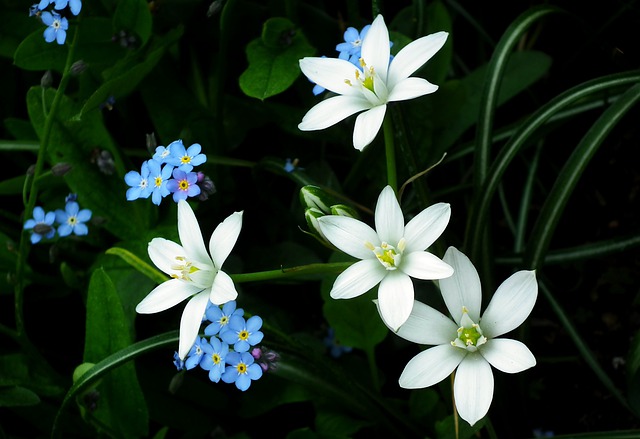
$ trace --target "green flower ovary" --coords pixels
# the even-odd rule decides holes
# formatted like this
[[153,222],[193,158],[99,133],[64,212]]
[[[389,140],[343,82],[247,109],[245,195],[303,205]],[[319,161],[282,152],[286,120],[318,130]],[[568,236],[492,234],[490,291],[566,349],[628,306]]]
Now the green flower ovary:
[[402,258],[402,254],[406,246],[405,239],[403,238],[398,242],[397,248],[383,241],[379,246],[373,246],[370,242],[365,244],[376,256],[382,265],[388,270],[396,270],[400,264]]
[[479,347],[487,342],[487,338],[483,334],[482,330],[478,324],[472,321],[468,315],[468,310],[463,306],[463,314],[460,322],[461,326],[457,330],[457,338],[450,343],[454,346],[472,352],[476,351]]

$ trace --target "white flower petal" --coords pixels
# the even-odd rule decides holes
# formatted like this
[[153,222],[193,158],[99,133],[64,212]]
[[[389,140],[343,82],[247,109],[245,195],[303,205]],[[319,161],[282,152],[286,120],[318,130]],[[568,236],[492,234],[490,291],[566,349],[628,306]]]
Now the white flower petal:
[[399,336],[409,341],[420,344],[429,345],[437,345],[449,343],[457,337],[457,331],[458,327],[451,319],[435,309],[419,301],[414,301],[412,310],[409,317],[396,333]]
[[[452,266],[454,270],[454,274],[450,277],[443,279],[439,281],[442,296],[448,309],[455,321],[459,324],[462,316],[462,306],[466,307],[468,311],[468,315],[474,323],[478,323],[480,314],[482,296],[480,279],[476,270],[468,257],[454,247],[449,247],[442,260]],[[482,328],[484,331],[484,324]]]
[[517,373],[530,368],[536,365],[536,359],[526,345],[517,340],[498,338],[488,340],[485,344],[480,347],[479,351],[492,366],[501,371],[507,373]]
[[389,92],[388,99],[389,102],[408,100],[433,93],[438,90],[438,86],[431,83],[424,79],[411,77],[413,78],[407,78],[395,85],[395,87]]
[[397,331],[400,326],[405,323],[409,316],[413,307],[414,299],[414,289],[413,284],[409,276],[397,270],[389,272],[382,280],[378,289],[378,306],[379,312],[384,323],[393,331]]
[[339,95],[323,100],[310,109],[304,116],[298,127],[301,131],[311,131],[325,129],[337,123],[358,112],[371,108],[371,104],[361,95],[357,96]]
[[390,51],[389,37],[388,30],[382,15],[378,15],[374,20],[365,37],[362,42],[361,53],[361,57],[367,64],[365,68],[373,67],[376,72],[383,81],[387,82],[387,72],[389,67]]
[[160,270],[169,275],[175,273],[176,270],[171,268],[176,264],[176,257],[186,257],[186,251],[178,244],[163,238],[153,238],[148,245],[148,253],[151,260]]
[[424,251],[417,251],[410,253],[404,253],[400,265],[400,269],[405,273],[411,277],[423,280],[430,280],[448,278],[455,272],[452,267],[431,253]]
[[168,309],[181,302],[187,298],[201,291],[201,288],[194,285],[178,279],[171,279],[159,285],[150,292],[136,307],[136,312],[143,314],[147,314],[156,313]]
[[308,77],[310,81],[326,89],[341,95],[351,95],[360,94],[358,88],[348,84],[345,80],[349,80],[355,83],[355,73],[358,68],[350,62],[342,59],[328,57],[324,58],[320,57],[305,57],[299,61],[300,68],[303,74]]
[[181,199],[178,203],[178,231],[181,243],[187,254],[187,258],[192,261],[196,261],[204,264],[211,265],[211,259],[206,250],[200,228],[194,213],[189,203]]
[[381,192],[378,198],[375,210],[375,225],[376,231],[381,241],[396,246],[400,240],[404,235],[404,219],[402,211],[395,192],[388,184]]
[[191,299],[186,305],[181,318],[180,327],[180,333],[178,354],[181,359],[185,358],[196,340],[209,299],[208,291],[202,291]]
[[440,236],[448,225],[451,214],[451,209],[449,203],[437,203],[423,210],[406,224],[404,236],[407,242],[406,251],[410,252],[421,250],[425,250],[435,242]]
[[382,125],[386,110],[386,105],[378,105],[357,116],[354,126],[353,139],[353,146],[360,151],[374,140]]
[[438,32],[418,39],[410,43],[401,49],[392,61],[389,67],[387,82],[390,88],[412,75],[416,71],[421,67],[441,49],[447,40],[448,33],[444,32]]
[[440,382],[451,374],[465,357],[466,353],[463,349],[455,348],[448,343],[433,347],[421,352],[411,359],[405,367],[399,379],[400,388],[413,389],[428,387]]
[[228,217],[216,227],[211,236],[209,243],[209,249],[214,265],[219,270],[227,258],[237,241],[242,227],[242,221],[243,211],[240,212],[235,212]]
[[506,333],[518,327],[530,314],[535,304],[537,298],[538,288],[535,271],[529,271],[523,270],[515,273],[505,280],[498,288],[483,314],[480,323],[486,337],[493,338]]
[[212,303],[216,305],[221,305],[237,298],[238,293],[235,288],[233,281],[228,274],[222,271],[218,271],[218,272],[214,279],[209,298]]
[[336,278],[330,293],[331,297],[335,299],[347,299],[355,297],[365,293],[379,283],[385,276],[387,272],[377,259],[368,259],[359,261],[349,267]]
[[358,259],[370,259],[375,258],[373,251],[364,244],[368,243],[376,246],[380,244],[377,233],[368,225],[360,221],[353,218],[333,215],[327,215],[318,219],[320,229],[327,239],[331,243],[344,252]]
[[490,364],[478,353],[467,355],[458,367],[454,381],[454,396],[456,407],[461,418],[465,420],[472,426],[486,415],[492,402],[494,386],[494,379]]

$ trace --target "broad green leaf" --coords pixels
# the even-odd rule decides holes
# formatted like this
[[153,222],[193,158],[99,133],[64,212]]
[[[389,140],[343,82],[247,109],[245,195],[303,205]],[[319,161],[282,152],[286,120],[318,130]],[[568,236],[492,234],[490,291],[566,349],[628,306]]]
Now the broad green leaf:
[[140,39],[143,46],[151,36],[152,28],[152,17],[149,8],[149,3],[145,0],[121,0],[118,5],[113,18],[113,27],[114,33],[123,30],[135,33]]
[[44,29],[42,23],[35,17],[29,17],[23,10],[21,13],[4,8],[3,13],[3,24],[0,28],[0,57],[13,58],[15,51],[19,45],[29,33],[39,31],[42,40]]
[[21,69],[38,71],[53,70],[61,72],[64,68],[67,57],[68,49],[68,45],[62,45],[46,43],[43,37],[43,30],[39,29],[27,36],[18,46],[14,54],[14,64]]
[[240,88],[248,96],[262,100],[280,93],[290,87],[300,74],[298,61],[303,57],[312,55],[315,51],[300,31],[295,29],[293,23],[286,25],[283,18],[272,18],[264,24],[262,38],[253,40],[247,45],[246,50],[249,66],[241,75],[239,81]]
[[41,396],[52,397],[58,397],[64,392],[64,388],[60,386],[61,378],[49,366],[40,361],[36,361],[22,354],[17,353],[0,356],[0,387],[23,387]]
[[40,403],[40,399],[36,393],[26,388],[19,386],[13,386],[9,387],[0,387],[0,407],[9,407],[32,406]]
[[[101,113],[95,112],[85,115],[81,123],[69,121],[79,110],[70,99],[63,97],[53,124],[49,147],[47,151],[50,165],[62,162],[70,164],[72,169],[63,177],[72,192],[83,194],[78,200],[81,207],[92,210],[94,219],[104,218],[109,219],[100,226],[122,239],[135,239],[148,228],[151,212],[151,203],[143,203],[127,202],[125,195],[127,187],[123,179],[126,169],[120,154],[104,125]],[[45,121],[43,103],[50,107],[54,91],[47,89],[43,100],[42,87],[32,87],[27,94],[27,105],[30,118],[38,135],[42,135],[42,131]],[[96,151],[105,150],[113,156],[115,168],[112,173],[102,172],[93,159]]]
[[[102,268],[94,271],[90,281],[87,302],[87,314],[84,362],[97,363],[132,344],[132,338],[118,293],[112,281]],[[106,376],[98,387],[100,395],[97,409],[91,414],[124,437],[146,437],[148,432],[148,415],[144,396],[138,382],[133,364],[126,364]],[[76,383],[91,372],[91,368],[79,378]]]

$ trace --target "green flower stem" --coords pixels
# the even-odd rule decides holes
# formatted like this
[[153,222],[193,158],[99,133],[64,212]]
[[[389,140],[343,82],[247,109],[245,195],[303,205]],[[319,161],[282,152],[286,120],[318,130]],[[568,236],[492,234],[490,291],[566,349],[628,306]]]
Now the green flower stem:
[[338,262],[334,263],[322,263],[310,264],[302,266],[252,273],[234,274],[230,276],[234,282],[239,283],[270,280],[288,278],[303,275],[307,275],[333,273],[338,273],[343,271],[350,266],[353,262]]
[[387,114],[384,119],[383,125],[385,145],[387,169],[387,179],[388,183],[397,194],[397,179],[393,132],[393,126],[390,118]]
[[[34,169],[29,192],[24,212],[26,217],[31,215],[35,206],[38,194],[37,185],[38,178],[42,172],[44,165],[46,155],[46,151],[50,140],[55,117],[59,106],[71,76],[70,70],[74,60],[75,50],[79,32],[76,27],[73,39],[70,45],[65,66],[61,80],[46,118],[41,135],[41,140]],[[24,282],[24,273],[26,260],[28,252],[28,234],[24,229],[21,234],[17,260],[16,261],[16,281],[14,290],[15,294],[15,313],[16,329],[18,338],[23,346],[30,346],[24,330],[24,312],[23,308]]]

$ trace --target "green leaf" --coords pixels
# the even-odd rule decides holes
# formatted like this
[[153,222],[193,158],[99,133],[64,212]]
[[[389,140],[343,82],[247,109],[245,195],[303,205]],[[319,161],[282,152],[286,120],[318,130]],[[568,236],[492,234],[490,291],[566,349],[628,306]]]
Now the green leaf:
[[[47,152],[50,165],[62,162],[70,164],[72,168],[63,178],[71,191],[82,195],[78,200],[82,208],[87,208],[93,211],[93,220],[101,218],[109,219],[100,225],[121,239],[135,239],[150,227],[151,203],[127,203],[125,196],[127,187],[124,181],[125,165],[118,149],[104,126],[101,113],[95,112],[85,115],[81,123],[68,121],[78,112],[78,107],[70,100],[63,96],[52,127],[50,142]],[[49,89],[43,93],[42,87],[32,87],[27,94],[27,105],[30,118],[37,133],[41,135],[45,120],[43,102],[48,106],[53,98],[54,91]],[[96,151],[105,150],[113,157],[115,170],[111,173],[103,173],[92,160]]]
[[629,405],[636,414],[640,414],[640,332],[637,332],[634,337],[631,344],[630,349],[627,355],[626,364],[626,369],[628,384]]
[[152,30],[152,17],[147,0],[121,0],[118,5],[113,18],[113,27],[114,33],[123,30],[135,33],[140,38],[142,46],[149,40]]
[[300,31],[295,29],[293,24],[282,18],[273,18],[264,23],[262,38],[253,40],[247,45],[246,50],[249,65],[246,71],[241,74],[239,81],[240,88],[248,96],[262,100],[280,93],[290,87],[300,74],[299,61],[303,57],[312,55],[315,51]]
[[[97,362],[131,345],[132,339],[124,312],[118,294],[112,281],[102,268],[94,271],[90,281],[87,302],[87,314],[84,362]],[[148,415],[144,396],[138,382],[133,364],[127,364],[108,375],[98,387],[100,395],[97,409],[91,414],[124,437],[139,437],[148,435]],[[92,369],[80,376],[76,382],[80,382]]]
[[0,388],[0,407],[9,407],[32,406],[40,403],[40,399],[36,393],[26,388],[18,386],[13,386],[11,387],[4,387]]
[[43,37],[42,29],[39,29],[27,36],[18,46],[14,54],[14,64],[21,69],[38,71],[41,70],[54,70],[60,72],[64,69],[68,51],[68,46],[55,44],[46,43]]

